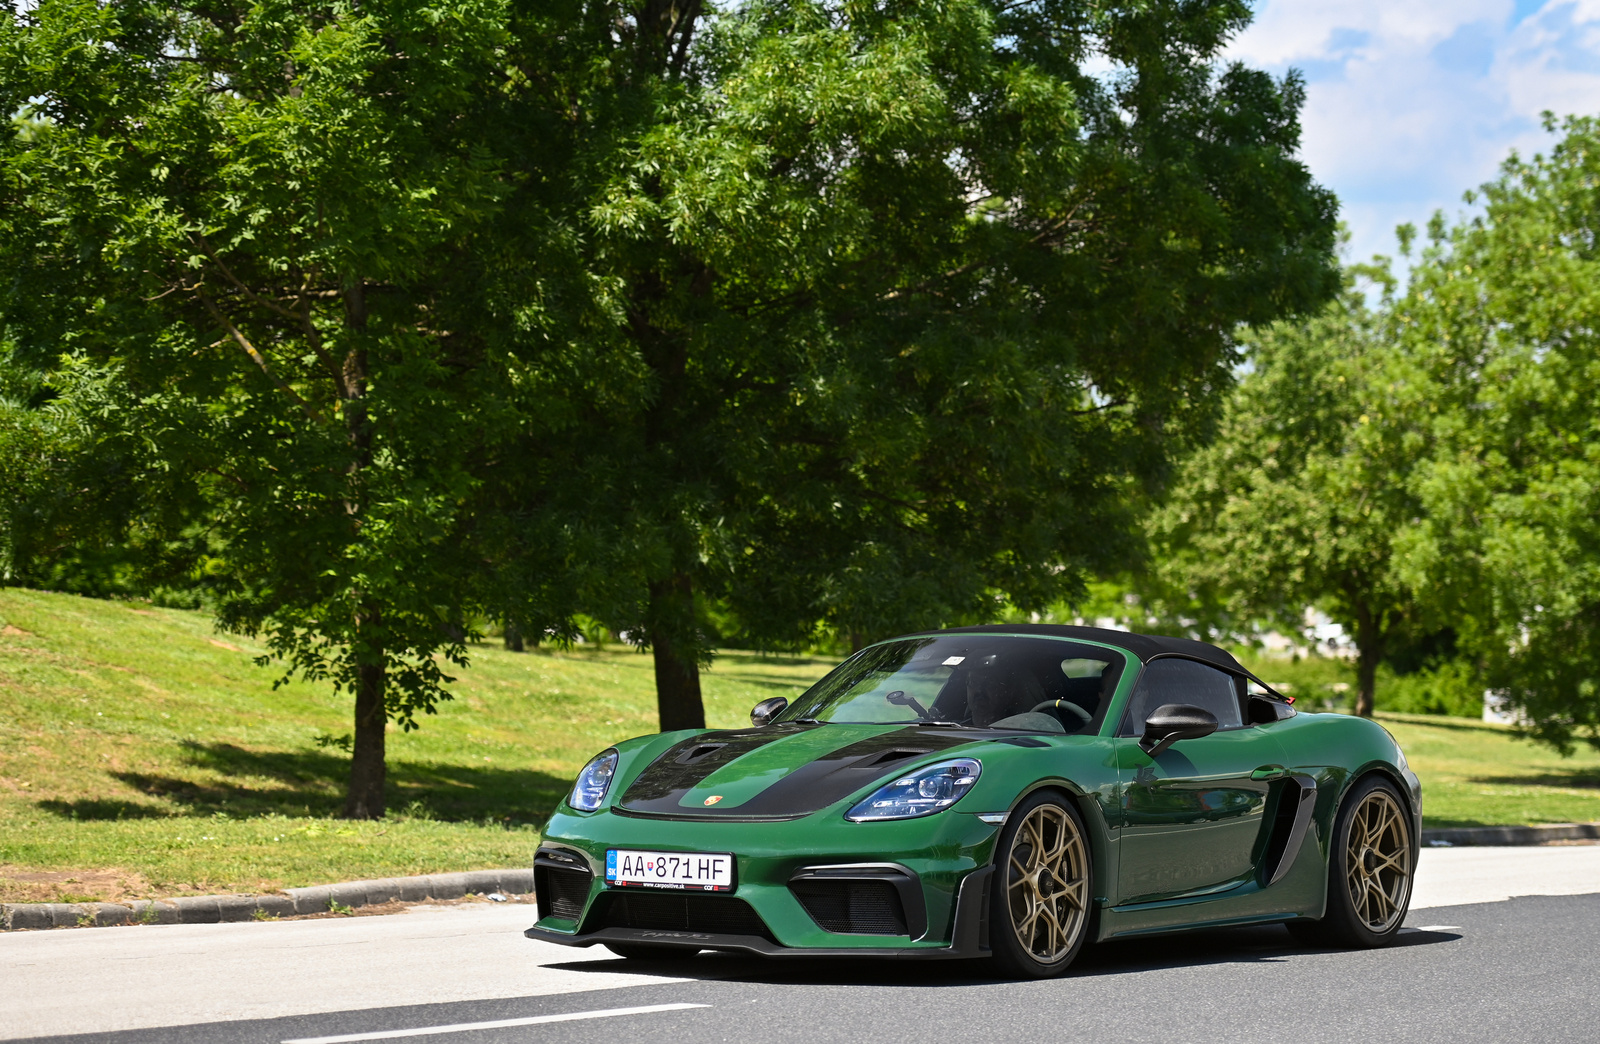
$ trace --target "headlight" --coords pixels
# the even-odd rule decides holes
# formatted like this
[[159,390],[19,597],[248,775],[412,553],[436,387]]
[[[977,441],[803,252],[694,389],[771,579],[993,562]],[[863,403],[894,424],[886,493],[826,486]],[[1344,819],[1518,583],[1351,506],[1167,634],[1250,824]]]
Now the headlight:
[[845,818],[855,822],[912,818],[939,812],[953,805],[971,789],[981,774],[981,764],[977,759],[963,758],[926,767],[901,777],[882,787],[850,810]]
[[593,758],[579,774],[568,800],[570,806],[578,811],[591,812],[599,808],[606,795],[617,765],[618,751],[609,750]]

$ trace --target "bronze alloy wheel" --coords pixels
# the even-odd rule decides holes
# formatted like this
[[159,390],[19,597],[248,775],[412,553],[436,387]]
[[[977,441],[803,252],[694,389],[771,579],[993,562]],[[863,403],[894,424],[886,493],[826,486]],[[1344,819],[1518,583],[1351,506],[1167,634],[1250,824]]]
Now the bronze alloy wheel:
[[1076,950],[1088,915],[1088,868],[1086,847],[1077,820],[1058,804],[1042,803],[1025,813],[1013,836],[1004,873],[1007,905],[1016,940],[1034,962],[1047,967],[1063,961]]
[[1369,791],[1354,811],[1348,829],[1345,868],[1350,901],[1357,919],[1371,932],[1382,935],[1391,931],[1406,912],[1412,876],[1412,846],[1406,814],[1386,788]]

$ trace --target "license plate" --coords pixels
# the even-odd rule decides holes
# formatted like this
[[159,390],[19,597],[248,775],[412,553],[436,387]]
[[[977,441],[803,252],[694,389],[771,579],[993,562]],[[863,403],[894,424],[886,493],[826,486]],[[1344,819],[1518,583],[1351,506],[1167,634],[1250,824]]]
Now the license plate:
[[707,891],[730,891],[733,887],[734,856],[727,853],[693,853],[640,850],[607,850],[605,880],[608,884],[620,887],[647,887]]

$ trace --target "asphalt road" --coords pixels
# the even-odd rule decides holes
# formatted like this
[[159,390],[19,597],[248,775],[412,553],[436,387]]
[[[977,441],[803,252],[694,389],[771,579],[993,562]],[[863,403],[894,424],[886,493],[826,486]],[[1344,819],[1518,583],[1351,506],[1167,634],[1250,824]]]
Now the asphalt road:
[[1417,902],[1398,946],[1375,952],[1339,952],[1302,949],[1279,927],[1236,929],[1101,945],[1088,951],[1068,978],[1032,984],[995,981],[965,963],[777,962],[706,955],[653,967],[622,961],[601,950],[572,951],[520,939],[528,907],[433,908],[387,917],[213,926],[158,926],[13,934],[0,938],[0,1038],[152,1044],[341,1044],[358,1039],[477,1044],[540,1041],[916,1041],[980,1038],[1010,1041],[1312,1042],[1325,1041],[1595,1041],[1600,1032],[1600,846],[1532,849],[1461,849],[1426,852],[1418,873]]

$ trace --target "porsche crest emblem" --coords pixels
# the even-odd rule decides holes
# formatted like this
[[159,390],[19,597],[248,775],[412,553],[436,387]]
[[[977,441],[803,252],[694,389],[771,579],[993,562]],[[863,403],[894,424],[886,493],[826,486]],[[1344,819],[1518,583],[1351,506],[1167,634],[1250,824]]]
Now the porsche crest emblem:
[[710,806],[715,804],[722,800],[723,795],[713,795],[706,798],[703,803],[706,806]]

